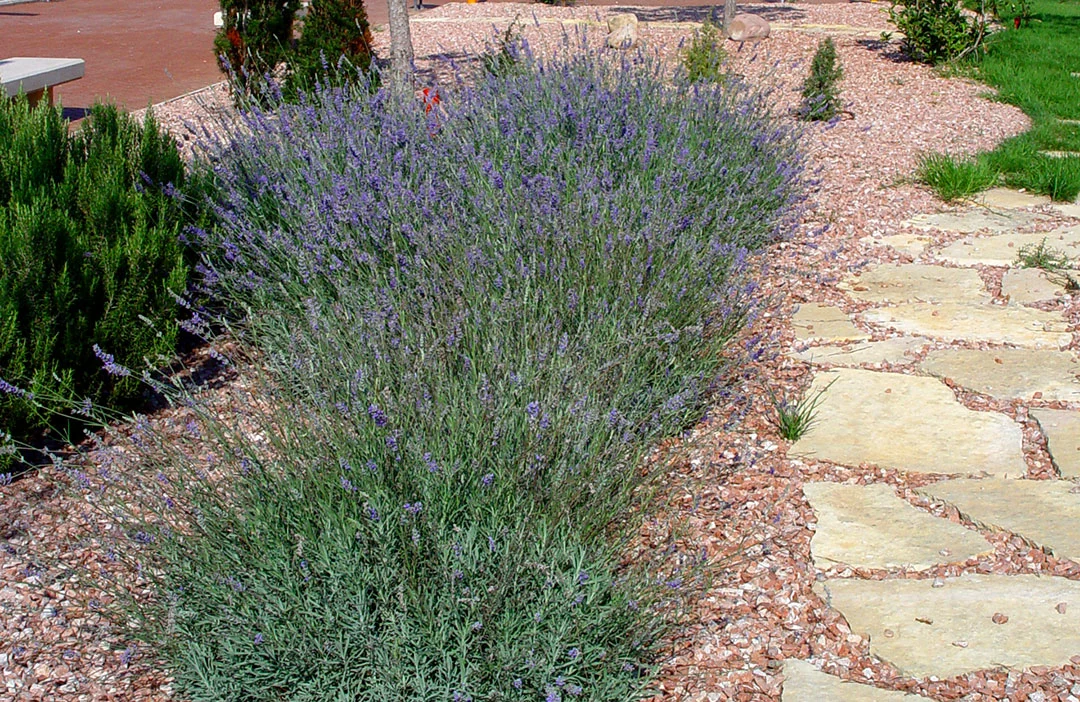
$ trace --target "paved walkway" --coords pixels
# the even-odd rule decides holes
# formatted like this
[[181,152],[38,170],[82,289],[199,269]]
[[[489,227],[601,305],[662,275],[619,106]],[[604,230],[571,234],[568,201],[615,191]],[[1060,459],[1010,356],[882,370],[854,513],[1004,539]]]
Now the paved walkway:
[[[900,471],[917,485],[908,500],[890,484],[805,483],[803,491],[817,518],[810,552],[820,577],[814,590],[846,619],[853,632],[870,641],[870,651],[910,677],[945,679],[987,669],[1069,665],[1080,652],[1080,581],[1060,577],[990,572],[969,566],[994,549],[984,534],[1006,531],[1060,558],[1080,560],[1080,358],[1074,351],[1075,320],[1067,318],[1067,276],[1020,266],[1017,255],[1042,245],[1080,261],[1080,223],[1052,227],[1047,199],[998,189],[985,195],[982,204],[951,213],[913,216],[907,223],[919,233],[877,240],[908,256],[911,262],[871,265],[838,284],[848,297],[846,305],[803,304],[793,319],[801,350],[792,354],[817,367],[810,393],[821,397],[815,425],[791,447],[790,456],[854,466],[869,465]],[[818,670],[812,662],[789,660],[785,665],[784,701],[918,699],[912,695],[844,681]],[[920,577],[918,572],[951,564],[961,566],[954,577]],[[1053,474],[1035,469],[1032,456],[1049,454]],[[1080,218],[1080,205],[1064,205],[1055,213]],[[1078,699],[1080,685],[1054,699]]]

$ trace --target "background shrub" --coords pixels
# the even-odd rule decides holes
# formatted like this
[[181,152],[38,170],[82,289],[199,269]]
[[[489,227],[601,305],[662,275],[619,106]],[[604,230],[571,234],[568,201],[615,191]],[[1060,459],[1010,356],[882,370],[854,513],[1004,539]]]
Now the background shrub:
[[253,352],[260,372],[238,414],[178,396],[193,414],[185,435],[166,441],[141,420],[135,422],[142,477],[81,476],[80,482],[121,525],[104,538],[120,562],[139,563],[131,583],[158,596],[135,612],[139,635],[160,645],[184,695],[192,699],[628,700],[640,696],[650,680],[658,635],[690,582],[697,554],[658,553],[665,563],[622,564],[647,486],[639,461],[652,442],[695,422],[725,369],[723,353],[751,311],[754,286],[744,277],[747,255],[782,236],[798,214],[803,163],[792,132],[771,117],[751,90],[737,83],[674,87],[646,60],[618,65],[577,48],[569,58],[541,65],[523,58],[521,71],[481,75],[475,85],[447,89],[429,112],[420,101],[396,102],[384,91],[326,89],[269,114],[254,108],[213,162],[218,226],[201,234],[212,270],[207,281],[225,301],[250,312],[235,332]]
[[889,13],[890,21],[904,34],[903,49],[914,61],[936,65],[954,60],[971,52],[976,48],[984,33],[983,17],[973,18],[965,15],[958,0],[893,0]]
[[[232,76],[234,89],[241,95],[258,95],[263,89],[265,77],[287,61],[292,49],[293,25],[300,0],[219,0],[224,24],[215,35],[214,50],[222,70]],[[336,57],[329,57],[330,64],[336,63]],[[339,0],[329,0],[335,4]]]
[[[92,347],[96,344],[120,362],[142,366],[141,358],[173,353],[176,343],[175,306],[168,291],[185,292],[189,268],[179,236],[184,219],[192,213],[184,200],[185,174],[175,144],[149,117],[140,125],[110,106],[98,105],[72,137],[58,107],[41,104],[32,109],[22,97],[0,103],[0,378],[40,397],[86,398],[125,407],[143,390],[135,378],[106,377]],[[31,430],[41,428],[46,418],[19,392],[0,393],[0,426],[24,437]]]
[[316,78],[346,80],[354,80],[357,71],[368,72],[372,58],[370,29],[363,0],[317,0],[311,4],[302,23],[302,30],[294,52],[289,58],[289,71],[292,79],[299,87],[313,86]]
[[825,38],[819,44],[811,63],[810,72],[803,85],[802,96],[803,100],[800,112],[802,118],[811,121],[823,121],[831,119],[840,113],[841,109],[839,97],[839,82],[842,78],[843,74],[836,52],[835,46],[831,38]]
[[724,76],[723,65],[727,57],[723,45],[723,38],[719,30],[712,21],[705,21],[699,30],[695,31],[690,44],[683,53],[683,64],[687,80],[694,82],[700,81],[719,82]]

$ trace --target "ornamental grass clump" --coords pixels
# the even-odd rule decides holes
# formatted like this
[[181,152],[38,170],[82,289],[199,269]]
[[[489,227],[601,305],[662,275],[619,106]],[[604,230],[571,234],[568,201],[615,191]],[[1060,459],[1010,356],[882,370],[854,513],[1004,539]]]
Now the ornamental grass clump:
[[385,90],[326,88],[271,113],[252,107],[229,146],[212,157],[219,225],[196,234],[207,252],[208,287],[244,317],[232,330],[251,352],[248,386],[235,414],[176,390],[170,393],[192,418],[182,435],[165,442],[147,420],[135,423],[144,479],[75,474],[96,502],[117,514],[120,538],[103,536],[118,563],[133,564],[108,589],[153,594],[125,613],[163,657],[184,697],[195,700],[627,700],[646,696],[659,639],[702,566],[699,553],[664,550],[632,564],[623,561],[650,487],[640,461],[651,443],[691,425],[727,371],[731,342],[752,313],[756,291],[746,274],[751,254],[786,234],[802,204],[803,161],[792,132],[767,112],[752,89],[739,84],[672,86],[650,61],[616,62],[584,50],[546,63],[525,53],[521,71],[480,75],[477,83],[441,89],[438,105],[397,101]]
[[994,185],[999,177],[997,171],[988,164],[986,160],[973,157],[968,158],[935,152],[921,156],[916,171],[917,180],[931,188],[943,201],[950,202],[970,197]]

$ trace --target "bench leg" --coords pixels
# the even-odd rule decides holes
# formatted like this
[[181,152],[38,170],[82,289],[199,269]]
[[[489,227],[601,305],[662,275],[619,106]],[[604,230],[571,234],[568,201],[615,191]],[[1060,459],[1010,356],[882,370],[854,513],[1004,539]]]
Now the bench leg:
[[31,108],[35,107],[42,100],[46,101],[46,105],[53,106],[53,93],[51,87],[45,87],[40,89],[27,93],[27,99]]

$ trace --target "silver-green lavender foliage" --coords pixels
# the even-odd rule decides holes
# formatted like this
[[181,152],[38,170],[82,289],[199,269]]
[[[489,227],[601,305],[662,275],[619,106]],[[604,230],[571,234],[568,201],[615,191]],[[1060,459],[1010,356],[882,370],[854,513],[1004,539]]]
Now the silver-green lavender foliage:
[[[194,233],[208,256],[202,269],[208,291],[245,317],[234,329],[264,370],[249,412],[225,417],[192,400],[191,443],[215,446],[209,463],[158,439],[144,422],[137,429],[150,473],[162,466],[149,518],[123,513],[125,537],[112,547],[134,562],[158,599],[137,611],[146,636],[162,647],[183,693],[192,700],[627,700],[643,695],[664,627],[701,562],[696,554],[665,553],[663,567],[619,565],[644,479],[636,467],[649,444],[694,422],[726,370],[722,355],[752,312],[757,292],[747,275],[749,255],[786,234],[800,208],[804,165],[793,134],[768,115],[755,92],[738,84],[671,86],[652,63],[581,52],[548,63],[522,58],[527,69],[441,90],[438,106],[394,103],[386,92],[326,90],[268,112],[251,110],[230,146],[213,157],[219,227]],[[116,504],[140,501],[135,486],[104,480]]]

